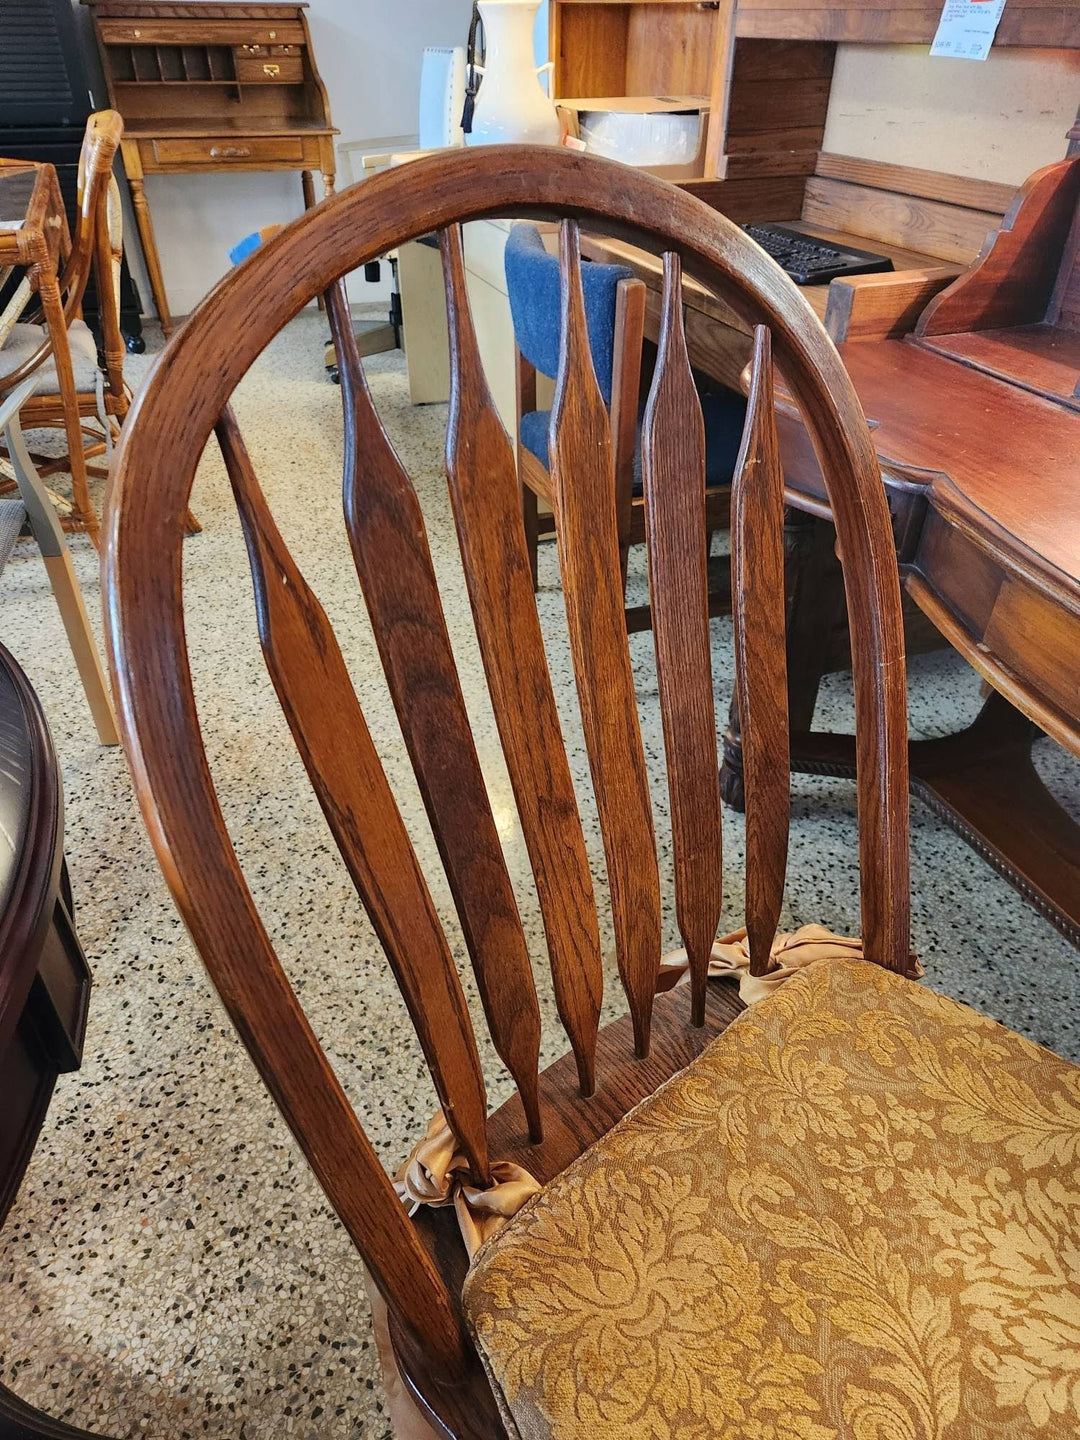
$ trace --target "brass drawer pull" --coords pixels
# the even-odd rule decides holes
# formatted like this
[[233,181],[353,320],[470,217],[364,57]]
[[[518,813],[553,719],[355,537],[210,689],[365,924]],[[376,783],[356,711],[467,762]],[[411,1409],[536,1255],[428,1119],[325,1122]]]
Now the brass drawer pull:
[[279,64],[266,63],[262,68],[265,75],[271,78],[279,77],[281,68]]
[[235,146],[229,145],[221,146],[213,145],[209,152],[211,158],[244,158],[251,155],[251,148],[246,146]]

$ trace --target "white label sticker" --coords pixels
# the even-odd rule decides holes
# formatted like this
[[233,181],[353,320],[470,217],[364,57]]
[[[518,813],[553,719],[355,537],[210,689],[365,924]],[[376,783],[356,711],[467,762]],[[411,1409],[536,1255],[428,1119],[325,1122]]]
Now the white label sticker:
[[989,52],[1006,0],[945,0],[940,21],[930,52],[931,56],[984,61]]

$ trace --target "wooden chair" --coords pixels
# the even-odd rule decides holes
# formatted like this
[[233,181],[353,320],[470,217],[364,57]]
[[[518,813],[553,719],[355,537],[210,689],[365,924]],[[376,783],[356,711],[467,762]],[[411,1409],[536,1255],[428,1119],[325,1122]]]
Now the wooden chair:
[[[539,513],[538,498],[552,505],[548,447],[549,410],[537,408],[537,373],[553,380],[557,372],[559,344],[559,270],[557,258],[548,254],[536,226],[521,224],[512,228],[505,252],[506,280],[515,333],[517,453],[525,531],[534,588],[538,587],[538,547],[540,536],[555,533],[554,515]],[[613,449],[620,566],[625,586],[630,546],[645,541],[645,505],[642,484],[640,434],[646,288],[624,265],[592,264],[583,267],[583,289],[592,360],[610,418]],[[745,408],[741,395],[699,385],[706,436],[706,542],[711,548],[712,532],[730,524],[730,484],[737,455]],[[717,557],[710,567],[710,614],[726,613],[730,606],[730,572],[727,558]],[[631,632],[649,628],[649,605],[627,607],[627,627]]]
[[[36,456],[38,474],[44,477],[61,470],[71,471],[74,501],[71,524],[86,531],[97,544],[98,520],[89,494],[87,460],[104,452],[110,455],[118,426],[129,409],[123,377],[124,344],[119,323],[119,279],[122,249],[121,197],[111,169],[124,127],[119,113],[107,109],[89,116],[79,162],[78,191],[79,214],[75,235],[60,282],[67,328],[65,345],[56,346],[45,325],[23,321],[11,327],[0,351],[0,392],[10,390],[32,375],[35,386],[21,413],[25,427],[64,426],[69,452],[63,457],[45,461]],[[96,338],[80,316],[81,300],[93,268],[99,300],[102,367]],[[84,426],[85,421],[94,422],[102,434],[87,447]]]
[[[570,151],[514,146],[449,151],[375,176],[302,217],[225,278],[165,349],[125,426],[106,510],[106,616],[122,726],[143,814],[178,906],[247,1048],[389,1308],[388,1380],[403,1376],[413,1421],[442,1436],[751,1435],[972,1437],[991,1410],[1002,1434],[1027,1431],[1028,1376],[1041,1437],[1075,1434],[1076,1400],[1049,1332],[1071,1303],[1062,1165],[1079,1123],[1077,1070],[910,980],[905,690],[898,577],[885,499],[867,425],[835,350],[794,288],[737,228],[695,199],[646,174]],[[311,782],[408,1005],[465,1175],[481,1193],[515,1161],[543,1188],[467,1265],[450,1209],[405,1210],[290,988],[227,834],[200,734],[182,621],[183,520],[198,458],[216,428],[246,536],[264,657]],[[733,498],[734,632],[746,765],[746,918],[750,970],[769,970],[784,883],[788,818],[781,474],[772,409],[773,354],[814,438],[844,559],[854,646],[863,961],[813,963],[749,1009],[706,976],[721,909],[721,824],[706,595],[703,429],[682,332],[682,267],[756,327],[747,427]],[[325,291],[339,347],[345,424],[344,519],[382,662],[466,938],[489,1031],[518,1092],[490,1116],[474,1033],[451,952],[328,621],[277,532],[228,400],[274,333]],[[429,230],[438,232],[446,279],[452,382],[446,454],[450,493],[481,654],[544,919],[554,992],[571,1051],[539,1075],[540,1014],[526,944],[473,741],[415,492],[376,416],[352,340],[342,276]],[[598,1031],[603,977],[596,897],[534,601],[513,452],[484,380],[468,305],[458,223],[512,214],[562,223],[562,343],[552,431],[552,488],[575,677],[604,846],[616,949],[629,1015]],[[644,424],[644,481],[659,699],[664,725],[677,913],[693,984],[658,995],[662,891],[623,609],[610,420],[589,361],[577,242],[579,222],[663,254],[666,280],[659,356]],[[1046,1258],[997,1283],[1010,1214]]]
[[24,527],[28,527],[40,550],[101,744],[118,745],[119,738],[106,679],[82,594],[56,510],[25,445],[19,418],[34,384],[32,378],[0,400],[0,430],[16,479],[18,497],[0,498],[0,574],[5,567]]

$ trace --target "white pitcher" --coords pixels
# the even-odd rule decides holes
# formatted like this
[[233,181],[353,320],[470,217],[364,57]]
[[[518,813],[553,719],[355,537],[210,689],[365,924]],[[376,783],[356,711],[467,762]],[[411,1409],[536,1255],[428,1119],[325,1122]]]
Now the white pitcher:
[[562,131],[554,104],[540,85],[540,74],[552,66],[535,67],[533,31],[540,0],[480,0],[479,11],[483,22],[486,48],[483,78],[476,99],[471,132],[465,138],[472,145],[511,142],[558,145]]

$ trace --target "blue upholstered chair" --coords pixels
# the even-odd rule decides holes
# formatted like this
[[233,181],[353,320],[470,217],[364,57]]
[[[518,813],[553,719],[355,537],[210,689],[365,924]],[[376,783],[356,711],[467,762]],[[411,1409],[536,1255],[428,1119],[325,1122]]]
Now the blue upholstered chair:
[[[583,288],[590,344],[597,380],[610,414],[615,464],[616,506],[624,581],[630,545],[645,540],[641,474],[640,421],[648,386],[641,381],[646,289],[627,266],[590,263],[583,265]],[[548,254],[537,226],[524,222],[512,227],[505,250],[505,269],[517,351],[518,462],[526,536],[535,588],[539,537],[554,532],[553,518],[538,514],[538,497],[550,503],[551,491],[548,463],[549,410],[537,408],[536,374],[556,377],[559,354],[559,273],[557,257]],[[709,534],[729,524],[730,484],[740,443],[746,404],[741,395],[700,386],[706,441],[706,514]],[[725,562],[719,560],[713,568],[722,573],[714,589],[714,611],[729,608],[730,584]],[[630,629],[648,628],[648,606],[627,610]]]

